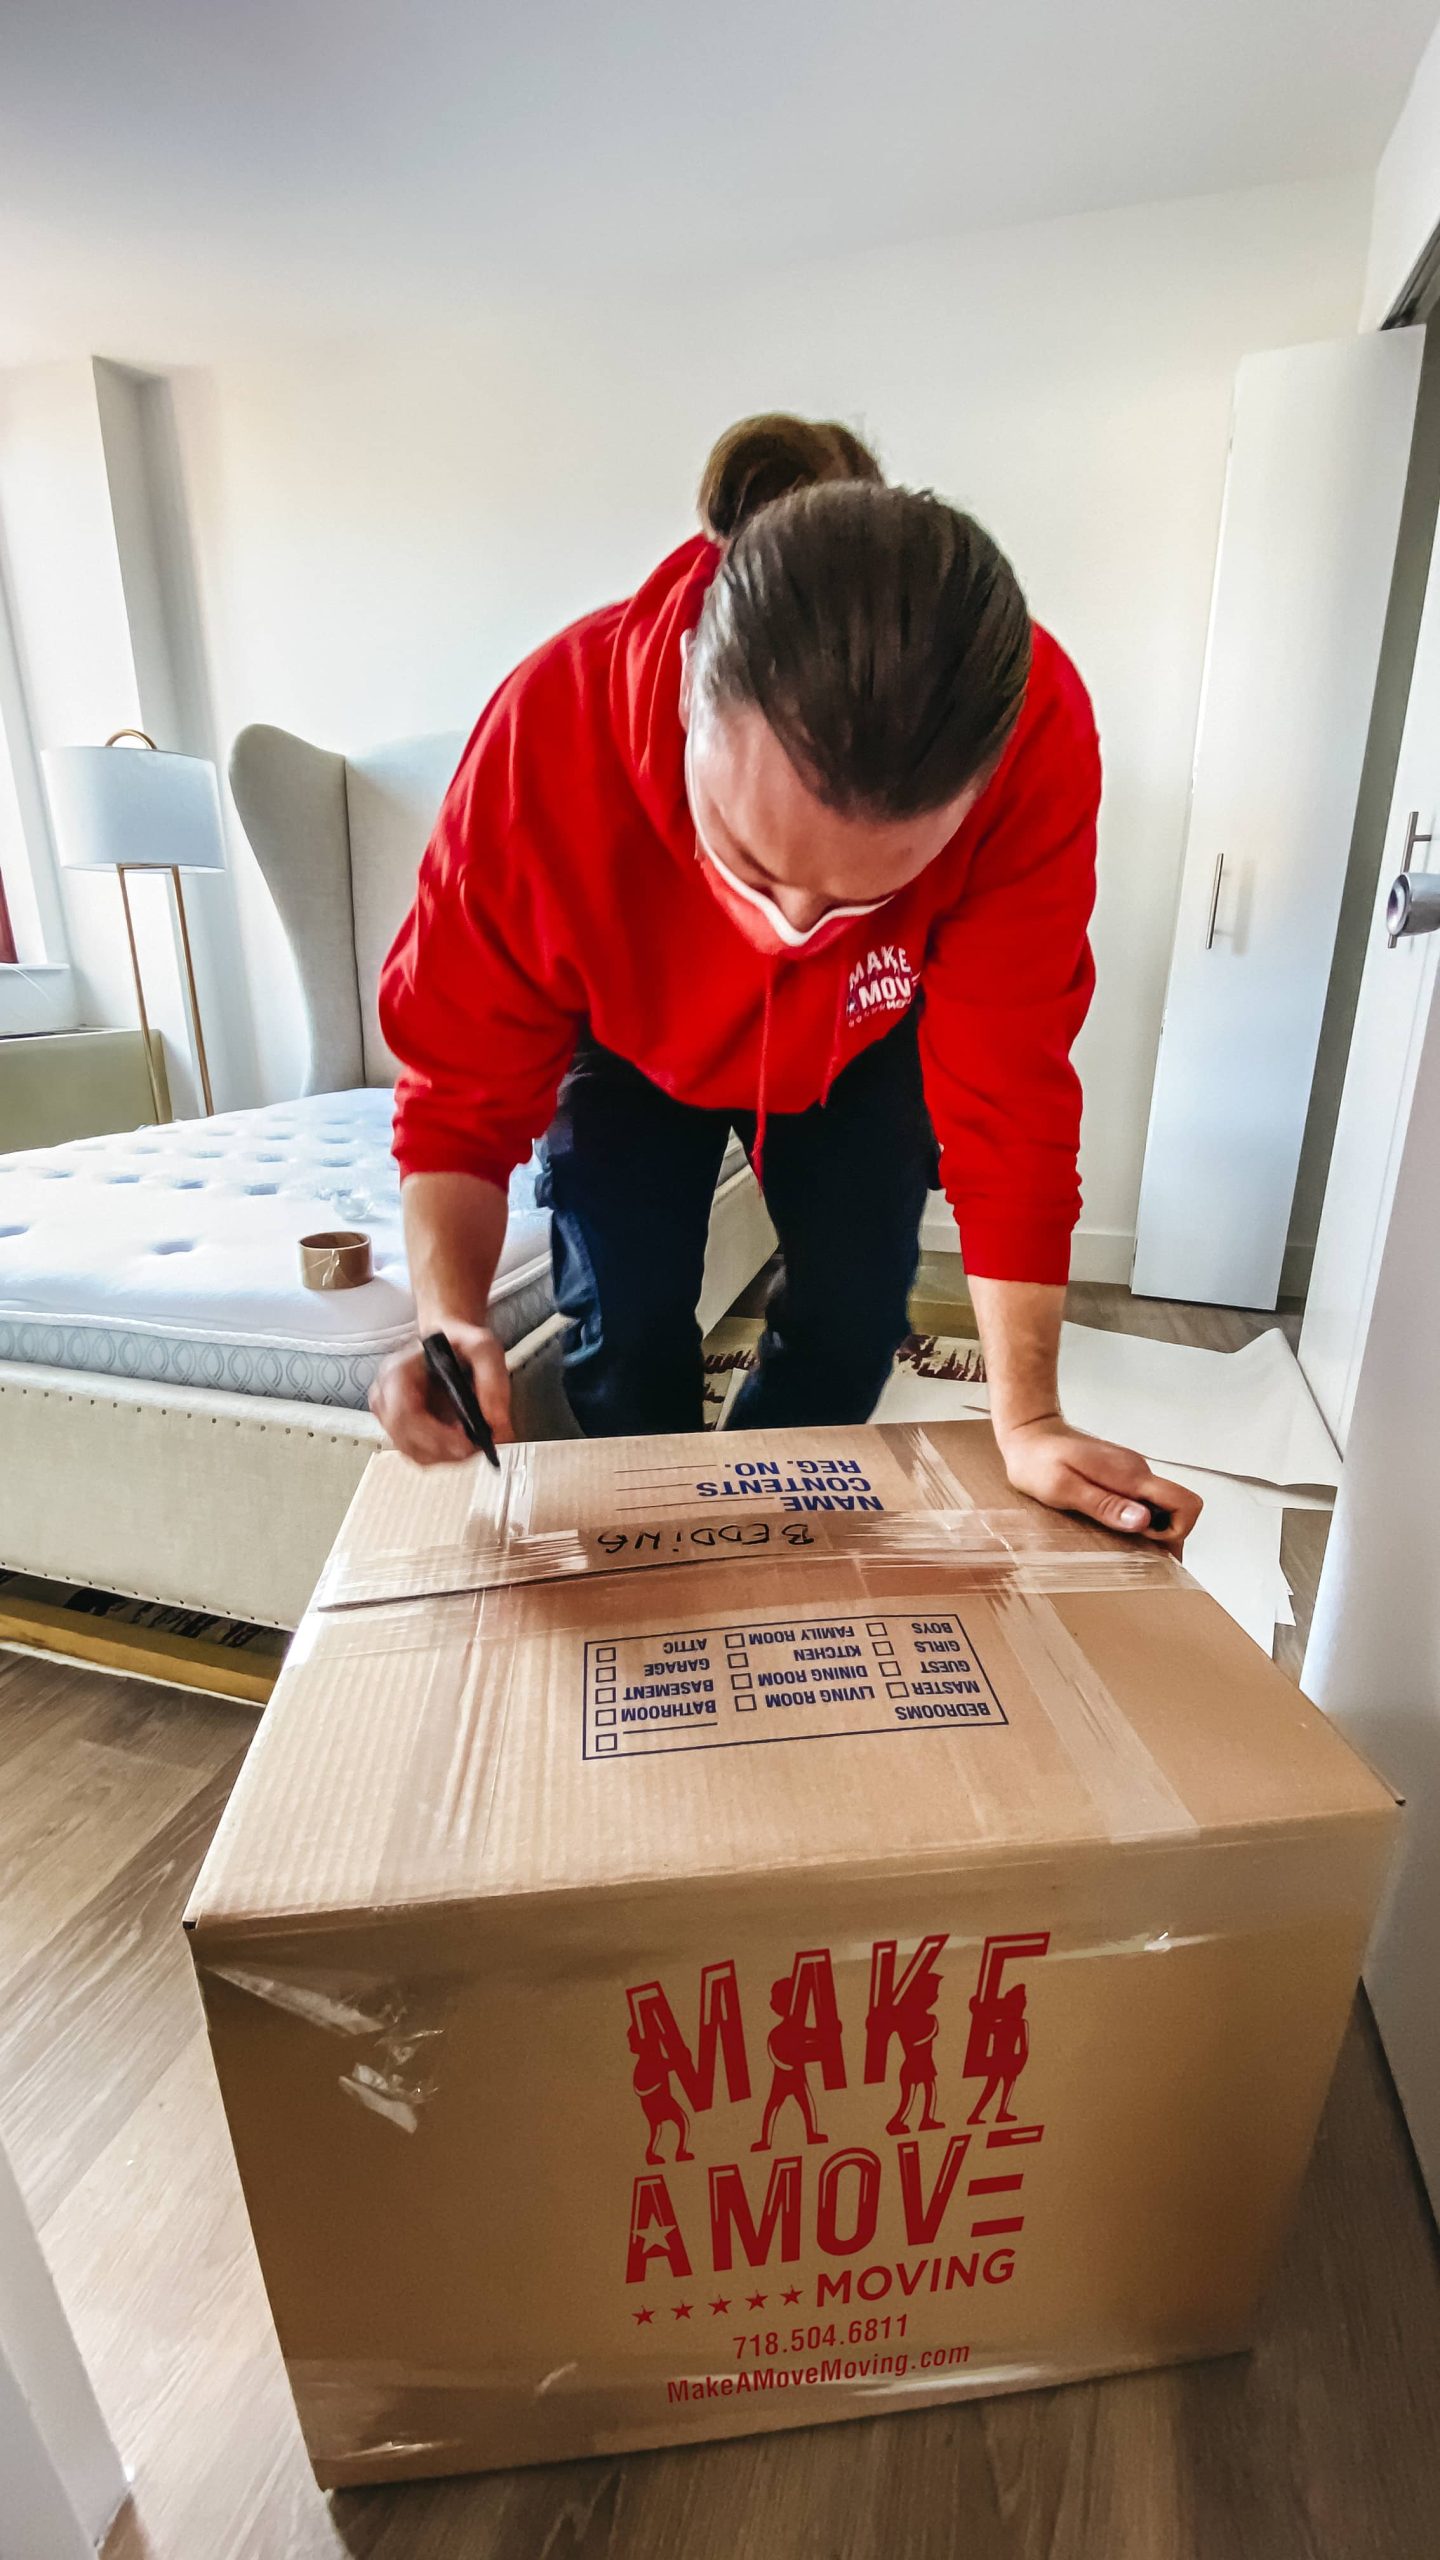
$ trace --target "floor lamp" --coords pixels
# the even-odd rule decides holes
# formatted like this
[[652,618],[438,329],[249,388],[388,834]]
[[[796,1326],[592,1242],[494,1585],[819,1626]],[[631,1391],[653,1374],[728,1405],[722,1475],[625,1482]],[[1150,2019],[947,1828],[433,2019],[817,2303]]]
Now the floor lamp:
[[214,766],[207,760],[160,751],[144,732],[128,728],[116,731],[104,746],[70,746],[45,750],[44,759],[59,862],[68,869],[113,869],[118,875],[136,998],[156,1119],[164,1117],[127,882],[132,871],[168,872],[172,884],[204,1109],[208,1116],[214,1109],[182,883],[182,873],[223,870],[225,854],[220,802]]

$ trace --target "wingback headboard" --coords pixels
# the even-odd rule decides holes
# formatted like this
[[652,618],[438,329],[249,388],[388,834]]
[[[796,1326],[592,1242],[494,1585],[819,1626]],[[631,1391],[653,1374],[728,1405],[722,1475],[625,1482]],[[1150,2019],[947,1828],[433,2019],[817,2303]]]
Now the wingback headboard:
[[397,1066],[380,1034],[376,998],[379,967],[410,902],[421,855],[465,741],[450,732],[398,742],[354,759],[322,749],[276,727],[258,724],[239,732],[228,767],[235,803],[293,952],[306,1011],[310,1045],[306,1092],[329,1092],[392,1083]]

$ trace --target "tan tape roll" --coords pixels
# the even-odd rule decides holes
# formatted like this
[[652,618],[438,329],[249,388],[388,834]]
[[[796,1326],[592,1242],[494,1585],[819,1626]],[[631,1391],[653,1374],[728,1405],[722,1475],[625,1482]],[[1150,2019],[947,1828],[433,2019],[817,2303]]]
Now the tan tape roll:
[[364,1231],[329,1231],[300,1238],[300,1264],[303,1286],[316,1291],[342,1290],[362,1286],[373,1277],[371,1239]]

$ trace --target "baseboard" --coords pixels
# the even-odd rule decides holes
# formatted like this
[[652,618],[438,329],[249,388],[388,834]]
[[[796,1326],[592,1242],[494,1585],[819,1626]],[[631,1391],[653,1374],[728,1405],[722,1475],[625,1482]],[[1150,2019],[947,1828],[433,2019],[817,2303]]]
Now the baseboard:
[[[1125,1283],[1129,1278],[1134,1242],[1132,1231],[1089,1227],[1080,1225],[1073,1240],[1071,1276],[1078,1281]],[[959,1252],[959,1238],[953,1215],[943,1196],[934,1193],[928,1201],[921,1224],[921,1247],[930,1252]]]
[[920,1238],[922,1250],[954,1253],[959,1253],[959,1237],[953,1214],[944,1196],[938,1192],[928,1196],[921,1223]]
[[1134,1249],[1133,1231],[1082,1227],[1075,1232],[1072,1249],[1071,1276],[1078,1281],[1128,1284]]

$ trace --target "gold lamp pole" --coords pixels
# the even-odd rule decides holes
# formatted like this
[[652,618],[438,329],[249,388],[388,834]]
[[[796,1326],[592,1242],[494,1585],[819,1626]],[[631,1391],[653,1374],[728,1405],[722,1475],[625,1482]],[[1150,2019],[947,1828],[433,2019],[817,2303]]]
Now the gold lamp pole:
[[[173,865],[165,866],[172,885],[182,949],[189,1013],[194,1036],[202,1096],[207,1117],[213,1114],[214,1108],[180,868]],[[116,867],[120,888],[138,1011],[157,1122],[174,1115],[164,1110],[157,1077],[127,879],[128,871],[155,867],[121,862]],[[104,741],[107,748],[132,738],[148,749],[158,753],[154,739],[138,728],[122,727]]]

